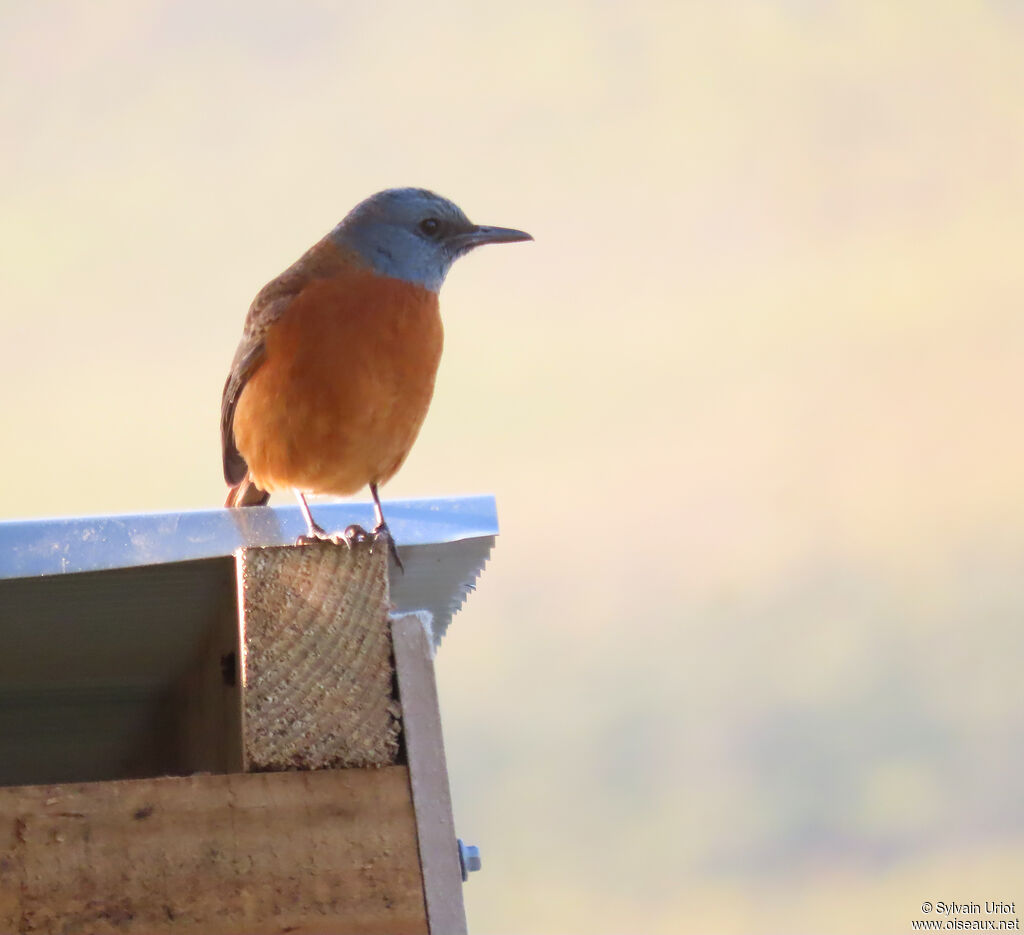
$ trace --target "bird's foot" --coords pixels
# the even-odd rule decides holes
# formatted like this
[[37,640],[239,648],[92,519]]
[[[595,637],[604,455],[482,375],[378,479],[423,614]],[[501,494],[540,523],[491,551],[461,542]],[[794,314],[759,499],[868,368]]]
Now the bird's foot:
[[362,543],[369,539],[369,535],[363,527],[357,524],[352,524],[345,528],[343,533],[332,536],[331,541],[338,546],[343,544],[350,549],[355,545]]
[[388,551],[400,571],[404,574],[404,565],[400,557],[394,540],[386,523],[381,521],[374,529],[372,534],[373,546],[371,546],[371,552],[378,542],[386,542]]
[[399,569],[404,573],[404,567],[389,529],[386,523],[380,523],[370,534],[359,524],[351,524],[340,534],[329,534],[315,522],[310,527],[308,534],[299,536],[296,540],[297,547],[323,542],[329,542],[335,545],[344,545],[350,549],[354,546],[369,541],[371,545],[371,554],[378,543],[386,543],[389,552]]
[[349,525],[342,533],[330,534],[315,522],[310,528],[308,534],[299,536],[296,540],[296,545],[302,546],[322,542],[328,542],[335,545],[343,545],[350,548],[354,545],[370,540],[371,536],[364,528],[357,524]]
[[318,542],[332,541],[332,537],[318,524],[314,522],[309,525],[309,534],[301,535],[295,541],[295,546],[304,546],[314,544]]

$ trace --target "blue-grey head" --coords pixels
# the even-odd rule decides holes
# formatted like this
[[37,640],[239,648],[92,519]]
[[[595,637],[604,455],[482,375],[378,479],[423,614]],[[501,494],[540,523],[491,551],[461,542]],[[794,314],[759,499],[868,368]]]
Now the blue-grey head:
[[473,224],[455,203],[427,190],[415,188],[393,188],[374,194],[356,206],[332,232],[331,236],[338,245],[354,250],[379,274],[413,283],[435,292],[439,290],[452,262],[479,245],[533,240],[532,236],[520,230]]

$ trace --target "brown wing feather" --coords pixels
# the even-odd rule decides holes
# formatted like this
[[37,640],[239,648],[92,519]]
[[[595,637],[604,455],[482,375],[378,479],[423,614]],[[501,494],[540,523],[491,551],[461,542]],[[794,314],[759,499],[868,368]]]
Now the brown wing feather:
[[244,338],[242,343],[239,347],[223,390],[221,410],[221,428],[224,477],[228,485],[234,486],[241,483],[247,472],[247,464],[235,445],[233,429],[234,414],[239,397],[247,381],[263,359],[264,345],[262,338],[255,342],[246,342]]
[[241,341],[236,351],[222,394],[221,417],[221,431],[224,477],[229,486],[240,485],[247,473],[247,464],[235,444],[233,422],[238,400],[246,384],[263,360],[265,349],[264,337],[268,329],[285,311],[304,284],[286,273],[269,284],[258,294],[248,312]]
[[237,485],[230,487],[224,505],[230,508],[264,505],[269,501],[270,494],[257,486],[251,479],[247,473],[242,481]]

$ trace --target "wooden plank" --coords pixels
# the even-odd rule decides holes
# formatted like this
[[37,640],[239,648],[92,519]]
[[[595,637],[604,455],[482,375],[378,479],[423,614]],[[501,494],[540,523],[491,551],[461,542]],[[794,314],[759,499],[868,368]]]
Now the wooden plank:
[[210,607],[212,621],[188,663],[164,695],[146,744],[138,743],[141,748],[153,748],[143,769],[136,769],[129,777],[140,778],[161,775],[187,775],[198,772],[231,773],[242,772],[244,768],[242,745],[242,696],[239,658],[241,654],[236,588],[229,587],[219,597],[216,608]]
[[462,889],[462,881],[441,725],[440,713],[430,641],[420,615],[412,612],[392,620],[394,654],[400,700],[402,705],[404,734],[415,813],[420,860],[429,926],[432,935],[466,935],[467,929]]
[[[176,740],[177,714],[161,703],[183,673],[192,671],[197,652],[212,630],[228,625],[232,643],[238,643],[236,562],[230,556],[193,561],[0,581],[0,617],[3,641],[0,656],[0,786],[139,778],[217,768],[195,762],[190,753],[182,753]],[[82,547],[105,550],[107,543],[91,537]],[[54,541],[50,551],[62,553],[74,543]]]
[[392,764],[398,761],[400,728],[398,705],[394,698],[389,617],[387,550],[365,543],[351,548],[318,542],[312,545],[245,549],[238,553],[240,609],[242,616],[243,687],[244,707],[243,746],[247,770],[370,766]]
[[195,776],[74,785],[0,788],[0,931],[26,933],[144,933],[148,935],[260,935],[285,932],[324,935],[391,935],[428,932],[416,850],[416,831],[406,767],[397,766],[380,769]]

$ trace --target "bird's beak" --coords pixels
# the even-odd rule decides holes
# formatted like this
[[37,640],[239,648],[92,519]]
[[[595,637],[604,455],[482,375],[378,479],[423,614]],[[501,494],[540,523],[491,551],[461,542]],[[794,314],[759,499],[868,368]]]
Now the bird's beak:
[[489,226],[476,225],[470,230],[458,233],[448,239],[455,252],[463,253],[481,245],[499,243],[507,243],[533,240],[532,235],[520,230]]

